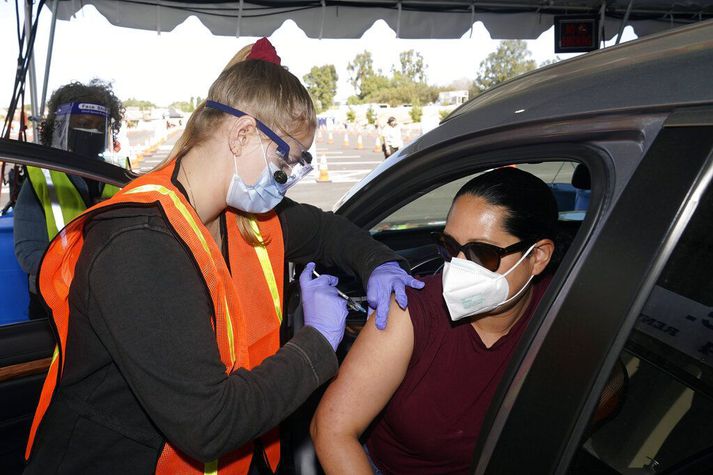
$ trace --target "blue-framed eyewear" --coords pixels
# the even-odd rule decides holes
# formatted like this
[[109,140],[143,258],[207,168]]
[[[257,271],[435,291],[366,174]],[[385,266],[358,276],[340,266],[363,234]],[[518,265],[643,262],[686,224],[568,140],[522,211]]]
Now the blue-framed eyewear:
[[293,185],[313,169],[311,165],[312,160],[312,156],[310,152],[306,150],[302,150],[299,158],[295,160],[290,158],[290,145],[264,123],[258,119],[242,111],[218,102],[207,100],[206,106],[237,117],[248,116],[252,117],[256,122],[256,127],[277,145],[276,155],[286,164],[291,173],[290,176],[281,169],[275,171],[273,177],[283,192]]

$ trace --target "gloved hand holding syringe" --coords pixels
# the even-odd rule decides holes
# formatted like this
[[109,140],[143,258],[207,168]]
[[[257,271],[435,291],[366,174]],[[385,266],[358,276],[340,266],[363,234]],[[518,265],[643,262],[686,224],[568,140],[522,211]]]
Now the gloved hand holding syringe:
[[[339,296],[346,300],[347,305],[350,309],[357,312],[361,312],[366,314],[367,312],[362,305],[361,305],[352,298],[347,295],[341,291],[337,289],[337,292]],[[311,271],[315,277],[320,277],[320,274],[315,270]]]

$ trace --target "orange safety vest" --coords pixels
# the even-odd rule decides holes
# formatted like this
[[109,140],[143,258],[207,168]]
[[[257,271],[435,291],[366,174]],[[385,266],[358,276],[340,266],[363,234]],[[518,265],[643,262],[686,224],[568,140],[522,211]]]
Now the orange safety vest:
[[[69,223],[51,242],[42,262],[38,281],[41,294],[50,308],[59,337],[32,424],[25,457],[29,459],[36,432],[62,376],[70,315],[68,297],[76,265],[83,246],[83,229],[86,222],[102,209],[120,204],[154,204],[161,207],[175,233],[191,251],[209,291],[214,311],[213,327],[220,356],[228,375],[239,368],[252,369],[279,350],[279,332],[282,316],[284,249],[281,225],[274,211],[252,218],[251,226],[263,239],[266,245],[252,246],[239,236],[237,214],[229,209],[226,213],[228,248],[231,275],[220,249],[192,207],[171,181],[175,166],[174,162],[168,166],[138,178],[130,183],[113,197],[91,208]],[[203,464],[181,453],[167,441],[157,463],[156,474],[246,474],[250,467],[253,451],[253,442],[248,443],[218,460]],[[271,468],[275,470],[280,457],[279,434],[276,427],[261,438]],[[255,279],[262,274],[265,279]]]

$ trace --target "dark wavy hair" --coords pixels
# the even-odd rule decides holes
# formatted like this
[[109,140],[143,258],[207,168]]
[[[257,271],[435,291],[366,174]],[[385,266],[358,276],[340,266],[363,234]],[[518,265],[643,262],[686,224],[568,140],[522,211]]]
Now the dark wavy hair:
[[555,250],[546,271],[550,271],[557,266],[561,257],[562,240],[560,238],[558,228],[558,210],[556,201],[550,188],[539,178],[532,174],[516,168],[504,167],[487,172],[475,177],[462,186],[454,198],[454,202],[461,196],[466,194],[482,198],[492,205],[502,207],[507,210],[507,215],[503,224],[505,231],[523,241],[529,243],[533,243],[541,239],[551,239],[555,244]]
[[55,123],[56,109],[62,104],[75,102],[85,102],[99,104],[107,107],[111,124],[112,138],[115,139],[121,127],[121,122],[125,109],[122,103],[113,92],[112,83],[95,78],[86,85],[79,82],[72,82],[62,86],[54,91],[48,102],[46,116],[40,126],[40,140],[43,145],[51,146]]

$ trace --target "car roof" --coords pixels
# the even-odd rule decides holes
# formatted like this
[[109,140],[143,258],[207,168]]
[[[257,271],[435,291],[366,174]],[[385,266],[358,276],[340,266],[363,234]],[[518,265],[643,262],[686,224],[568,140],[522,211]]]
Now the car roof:
[[633,109],[669,107],[675,105],[713,103],[713,90],[710,79],[713,75],[713,21],[706,21],[597,51],[530,72],[500,85],[476,97],[453,112],[444,123],[466,122],[471,133],[504,125],[572,116]]

